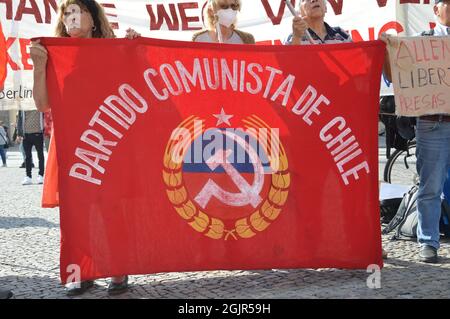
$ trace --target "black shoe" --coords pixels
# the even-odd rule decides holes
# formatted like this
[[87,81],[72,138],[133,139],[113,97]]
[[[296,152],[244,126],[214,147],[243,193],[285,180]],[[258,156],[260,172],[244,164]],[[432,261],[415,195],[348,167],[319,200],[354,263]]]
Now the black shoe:
[[128,290],[128,276],[125,276],[124,280],[120,283],[114,283],[111,279],[111,281],[108,287],[108,294],[111,295],[118,295],[124,293]]
[[82,281],[81,283],[75,284],[71,284],[71,285],[67,290],[67,296],[75,296],[80,295],[84,293],[90,288],[94,286],[94,281]]
[[0,290],[0,299],[8,299],[12,298],[13,294],[11,291],[7,290]]
[[437,263],[438,258],[437,249],[433,247],[428,245],[423,245],[420,250],[419,257],[420,261],[427,263]]

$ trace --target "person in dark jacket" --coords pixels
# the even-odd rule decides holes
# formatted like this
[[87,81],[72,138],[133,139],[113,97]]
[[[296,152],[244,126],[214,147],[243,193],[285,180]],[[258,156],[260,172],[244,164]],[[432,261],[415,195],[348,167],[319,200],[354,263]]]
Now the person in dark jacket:
[[22,182],[22,185],[32,185],[32,147],[34,146],[37,152],[39,161],[39,171],[37,179],[37,184],[43,184],[44,178],[43,179],[44,173],[45,161],[43,148],[44,146],[44,120],[43,113],[36,110],[32,110],[28,111],[19,111],[17,129],[19,140],[22,141],[26,157],[25,162],[26,172],[26,176]]

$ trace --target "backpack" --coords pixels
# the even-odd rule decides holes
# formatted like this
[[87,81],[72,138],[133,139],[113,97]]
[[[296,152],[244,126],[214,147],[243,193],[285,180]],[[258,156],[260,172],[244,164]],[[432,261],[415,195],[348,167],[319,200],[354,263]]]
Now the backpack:
[[391,198],[380,200],[380,207],[381,223],[383,224],[387,224],[394,218],[403,199],[402,197],[398,198]]
[[[391,240],[401,239],[403,236],[411,239],[417,237],[418,217],[417,205],[418,185],[414,185],[404,196],[401,202],[396,214],[389,223],[382,231],[382,235],[386,235],[395,229],[395,233],[391,238]],[[443,200],[441,206],[441,214],[439,228],[441,233],[446,237],[450,237],[450,205],[447,201]]]
[[382,234],[387,234],[394,230],[397,230],[391,240],[398,239],[402,237],[415,238],[416,236],[418,222],[417,205],[418,185],[414,185],[404,196],[401,202],[396,214],[386,227],[383,229]]

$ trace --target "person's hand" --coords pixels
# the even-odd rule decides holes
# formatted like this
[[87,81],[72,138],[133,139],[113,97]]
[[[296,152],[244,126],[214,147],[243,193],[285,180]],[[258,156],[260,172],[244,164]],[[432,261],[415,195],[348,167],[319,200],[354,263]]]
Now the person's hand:
[[293,35],[295,38],[299,38],[299,39],[303,37],[305,33],[308,28],[308,25],[304,18],[300,17],[294,17],[292,26],[293,30]]
[[23,139],[23,137],[18,136],[15,141],[17,143],[15,144],[19,144],[22,143]]
[[379,40],[383,41],[386,44],[388,44],[389,38],[393,36],[389,34],[388,34],[384,32],[379,36]]
[[126,36],[124,36],[128,39],[134,39],[142,36],[141,35],[141,34],[130,28],[126,30]]
[[40,45],[40,40],[36,40],[31,42],[30,53],[31,58],[33,62],[34,68],[42,70],[46,68],[46,66],[48,58],[48,53],[44,46]]

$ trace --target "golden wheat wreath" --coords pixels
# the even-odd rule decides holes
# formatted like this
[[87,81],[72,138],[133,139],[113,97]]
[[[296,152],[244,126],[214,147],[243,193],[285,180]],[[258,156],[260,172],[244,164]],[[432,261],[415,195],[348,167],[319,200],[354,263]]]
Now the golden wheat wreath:
[[[235,221],[235,227],[232,229],[225,229],[225,223],[220,219],[210,217],[195,204],[190,200],[183,182],[182,175],[182,160],[177,163],[173,161],[173,155],[179,150],[188,150],[187,144],[189,140],[179,142],[170,140],[166,148],[164,155],[164,161],[163,178],[167,188],[167,194],[170,201],[179,215],[195,230],[213,239],[222,239],[227,240],[230,236],[236,240],[243,238],[250,238],[263,231],[278,217],[288,197],[288,189],[290,185],[290,175],[288,169],[288,162],[286,154],[281,142],[279,147],[278,158],[269,157],[270,162],[272,167],[278,167],[278,170],[272,174],[271,186],[267,197],[259,208],[247,217]],[[203,125],[201,132],[194,130],[194,121],[198,121],[202,119],[191,115],[178,126],[179,129],[188,129],[193,137],[192,141],[205,131]],[[243,120],[246,128],[270,128],[263,120],[256,116],[250,116]],[[260,141],[266,148],[271,146],[270,139],[267,141]],[[184,154],[177,154],[184,158]],[[272,165],[277,162],[277,166]]]

